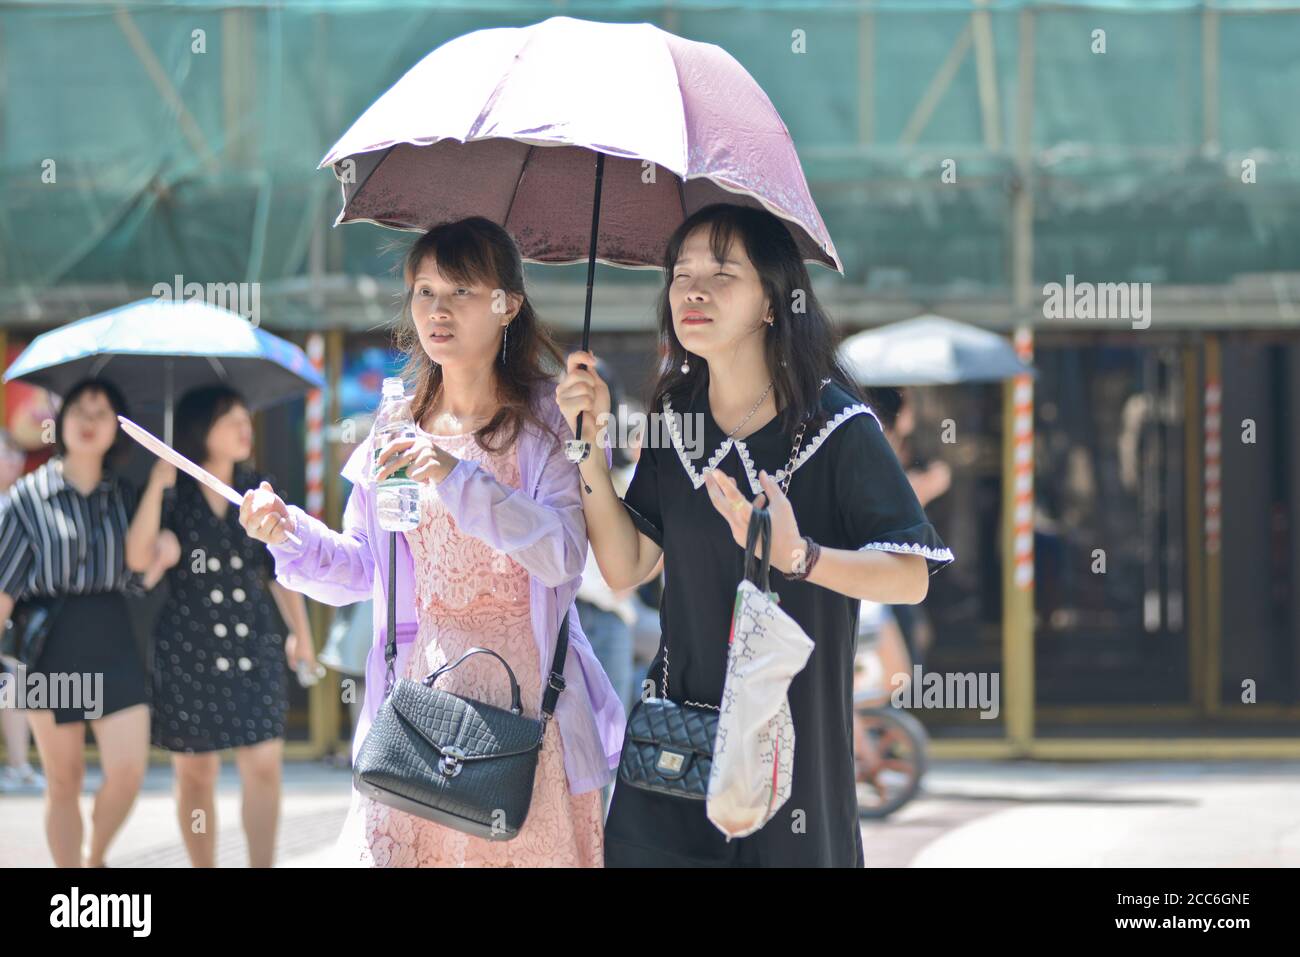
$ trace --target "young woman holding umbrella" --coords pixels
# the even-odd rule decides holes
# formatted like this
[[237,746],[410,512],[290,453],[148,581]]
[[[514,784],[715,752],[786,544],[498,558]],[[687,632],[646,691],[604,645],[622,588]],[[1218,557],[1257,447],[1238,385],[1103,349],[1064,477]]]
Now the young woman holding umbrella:
[[[242,816],[251,867],[271,867],[278,824],[288,690],[288,669],[316,664],[304,597],[273,581],[264,584],[274,569],[268,552],[242,534],[236,509],[218,495],[160,460],[140,501],[142,520],[131,534],[144,549],[155,539],[171,542],[180,559],[168,573],[169,595],[154,625],[152,741],[172,755],[179,826],[191,863],[198,868],[216,866],[216,786],[222,751],[232,750],[242,784]],[[262,479],[247,463],[252,451],[252,418],[244,397],[234,389],[219,385],[190,390],[176,404],[176,449],[236,489],[255,488]],[[278,631],[268,598],[274,599],[290,632],[282,638]]]
[[[743,575],[743,546],[753,505],[771,512],[773,584],[782,606],[815,642],[814,653],[788,689],[796,737],[791,799],[757,834],[727,842],[706,816],[704,802],[616,784],[606,824],[606,866],[863,866],[853,768],[851,710],[856,619],[861,599],[912,604],[925,598],[929,573],[953,558],[923,513],[871,409],[836,360],[832,326],[813,293],[807,270],[788,229],[764,210],[721,203],[699,210],[683,223],[668,243],[659,313],[661,339],[669,351],[649,408],[663,414],[670,440],[666,446],[648,437],[624,500],[614,493],[602,455],[590,455],[579,467],[592,492],[583,496],[591,545],[605,579],[616,589],[637,585],[664,557],[665,587],[661,611],[664,644],[648,676],[650,695],[715,706],[721,697],[735,589]],[[594,354],[576,351],[555,394],[572,430],[583,412],[583,439],[596,441],[598,416],[609,411],[608,389],[592,371]],[[703,454],[692,458],[683,443],[680,415],[698,416],[703,428]]]
[[[524,714],[537,716],[561,621],[569,612],[570,630],[563,691],[540,753],[530,809],[520,833],[507,842],[475,837],[372,801],[356,793],[338,848],[351,862],[369,866],[601,866],[601,787],[611,780],[624,722],[623,706],[591,650],[572,607],[588,549],[577,472],[563,454],[565,428],[545,361],[563,364],[525,294],[521,256],[508,233],[490,220],[474,217],[436,227],[413,243],[403,264],[407,295],[399,342],[409,359],[405,377],[416,381],[412,409],[418,435],[376,448],[373,435],[358,447],[341,473],[353,483],[341,533],[279,500],[268,486],[245,499],[240,518],[249,534],[271,545],[279,581],[322,601],[341,606],[374,595],[376,609],[386,608],[389,533],[379,528],[372,487],[402,466],[421,485],[419,526],[397,536],[397,677],[422,678],[476,645],[504,656],[518,679]],[[510,705],[510,687],[498,661],[478,654],[438,679],[438,688],[504,708]],[[365,708],[356,732],[354,758],[385,696],[384,615],[375,614],[375,637],[367,667]],[[302,540],[301,546],[286,540],[286,528]],[[370,476],[370,462],[378,452],[378,469]]]

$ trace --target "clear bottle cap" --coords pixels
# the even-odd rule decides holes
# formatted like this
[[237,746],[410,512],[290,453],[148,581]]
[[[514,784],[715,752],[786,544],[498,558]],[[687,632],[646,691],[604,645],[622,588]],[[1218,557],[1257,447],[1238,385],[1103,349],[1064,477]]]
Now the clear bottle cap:
[[404,395],[404,380],[400,377],[387,377],[383,379],[382,392],[384,397]]

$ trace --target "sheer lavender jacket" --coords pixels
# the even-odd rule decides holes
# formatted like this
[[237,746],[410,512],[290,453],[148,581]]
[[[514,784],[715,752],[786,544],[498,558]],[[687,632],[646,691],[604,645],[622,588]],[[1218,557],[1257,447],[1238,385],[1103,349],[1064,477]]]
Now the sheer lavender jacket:
[[[577,470],[550,437],[526,422],[518,437],[519,491],[504,485],[472,460],[461,460],[435,488],[460,530],[505,553],[530,573],[531,622],[541,675],[548,675],[564,610],[570,613],[570,641],[564,669],[566,688],[559,696],[556,714],[571,794],[600,788],[614,779],[625,726],[624,709],[582,630],[574,600],[584,568],[588,545]],[[267,545],[276,563],[276,580],[286,587],[330,605],[339,606],[374,598],[374,629],[367,663],[364,706],[351,747],[354,759],[383,699],[386,668],[384,658],[387,626],[388,534],[378,525],[368,468],[374,432],[356,448],[340,474],[354,484],[343,517],[344,532],[335,531],[297,506],[288,505],[303,544]],[[397,534],[397,677],[402,675],[417,633],[413,559],[404,535]],[[542,386],[533,399],[540,418],[564,438],[572,434],[549,387]]]

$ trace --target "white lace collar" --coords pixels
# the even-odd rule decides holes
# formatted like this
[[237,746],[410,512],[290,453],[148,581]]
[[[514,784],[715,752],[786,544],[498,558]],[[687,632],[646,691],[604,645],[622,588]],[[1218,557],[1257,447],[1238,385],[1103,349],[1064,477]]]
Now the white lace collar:
[[[674,413],[669,398],[665,394],[662,403],[672,443],[681,464],[696,490],[703,485],[707,471],[717,467],[734,446],[737,450],[754,496],[760,493],[762,488],[750,451],[744,439],[726,438],[716,449],[702,469],[696,470],[691,457],[687,455],[679,421]],[[791,469],[792,474],[808,461],[834,430],[855,415],[868,414],[879,421],[873,410],[866,404],[857,403],[843,408],[832,417],[811,440],[805,433],[800,452]],[[785,478],[784,465],[772,474],[779,483]],[[823,387],[832,380],[828,378],[822,381]]]

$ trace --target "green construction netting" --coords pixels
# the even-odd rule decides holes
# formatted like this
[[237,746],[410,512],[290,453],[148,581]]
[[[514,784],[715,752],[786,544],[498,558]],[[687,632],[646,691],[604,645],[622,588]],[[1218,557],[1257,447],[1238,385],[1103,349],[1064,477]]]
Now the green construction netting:
[[[559,14],[614,21],[650,21],[687,37],[722,44],[761,82],[793,133],[814,192],[852,280],[877,288],[1005,290],[1009,273],[1022,49],[1033,35],[1031,176],[1034,188],[1035,271],[1039,276],[1218,284],[1241,272],[1295,270],[1300,259],[1300,7],[1271,3],[1110,2],[642,3],[439,3],[428,0],[340,2],[0,5],[0,321],[32,315],[33,303],[115,283],[138,295],[178,274],[198,282],[261,281],[273,300],[277,284],[309,275],[313,235],[338,212],[338,185],[317,161],[362,110],[424,54],[455,35],[487,26],[523,25]],[[379,273],[392,263],[381,247],[403,235],[355,224],[331,231],[316,256],[327,273]],[[1242,160],[1255,161],[1255,183],[1242,183]],[[956,183],[941,182],[945,161],[955,162]],[[621,281],[617,270],[605,270],[601,282]],[[807,52],[791,52],[797,30]],[[1093,51],[1102,30],[1106,52]]]

